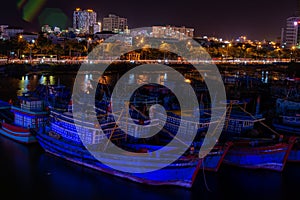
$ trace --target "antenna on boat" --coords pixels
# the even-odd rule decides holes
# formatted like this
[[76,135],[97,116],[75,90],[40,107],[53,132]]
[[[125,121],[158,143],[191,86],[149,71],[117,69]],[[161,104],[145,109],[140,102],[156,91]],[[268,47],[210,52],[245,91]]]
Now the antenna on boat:
[[234,101],[230,100],[230,103],[228,108],[227,109],[225,122],[226,126],[225,124],[225,130],[229,129],[228,128],[230,118],[232,109],[233,102]]
[[49,105],[49,100],[48,102],[49,94],[49,90],[48,92],[49,89],[50,81],[49,77],[46,76],[46,95],[45,102],[47,105],[48,107]]
[[125,141],[127,141],[128,126],[128,119],[129,115],[128,117],[129,113],[129,103],[130,105],[129,101],[127,101],[125,102],[126,114],[126,130],[125,137]]

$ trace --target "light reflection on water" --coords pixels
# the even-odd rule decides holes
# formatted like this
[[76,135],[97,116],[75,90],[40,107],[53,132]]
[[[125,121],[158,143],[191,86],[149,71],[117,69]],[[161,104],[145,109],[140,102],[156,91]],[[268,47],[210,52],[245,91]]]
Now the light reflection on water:
[[[22,196],[38,196],[38,191],[42,191],[45,195],[49,195],[55,199],[59,199],[63,197],[70,197],[67,199],[75,199],[80,197],[82,199],[100,199],[104,197],[107,199],[118,199],[126,197],[130,199],[140,197],[143,199],[188,199],[192,198],[197,199],[241,199],[245,198],[254,199],[282,199],[288,195],[298,195],[298,189],[300,176],[299,169],[299,165],[295,165],[289,164],[286,168],[283,173],[249,170],[228,167],[223,165],[218,173],[212,173],[206,172],[206,183],[200,171],[194,188],[190,190],[174,187],[154,187],[142,185],[134,183],[100,173],[71,163],[47,154],[37,145],[28,148],[0,136],[0,163],[5,163],[0,165],[1,178],[0,185],[0,191],[12,195],[9,191],[13,188],[15,194],[31,194]],[[33,90],[38,84],[46,84],[48,80],[50,84],[56,84],[61,83],[71,88],[76,75],[57,75],[53,76],[41,75],[27,75],[19,78],[5,77],[0,79],[0,99],[5,100],[15,97],[29,90]],[[131,74],[128,83],[131,84],[138,80],[144,81],[150,80],[148,74],[140,75],[137,80],[135,74]],[[166,73],[158,73],[157,80],[164,85],[169,81]],[[83,83],[87,84],[91,79],[96,80],[96,77],[91,74],[83,74]],[[100,79],[106,83],[113,83],[114,78],[110,76],[105,76]],[[211,191],[208,191],[205,184],[207,184]],[[81,190],[74,190],[74,188],[81,188]],[[117,194],[112,191],[119,191]]]
[[30,74],[18,77],[1,77],[0,80],[0,99],[4,101],[9,101],[10,99],[15,100],[17,99],[17,96],[21,96],[24,93],[28,91],[32,91],[40,84],[62,84],[67,86],[68,87],[72,87],[75,77],[76,76],[72,74],[64,75],[49,75],[31,74]]
[[[17,96],[21,96],[24,93],[29,91],[33,91],[39,84],[51,84],[49,85],[61,84],[66,86],[72,89],[76,76],[76,74],[60,74],[56,75],[34,74],[28,74],[30,75],[26,75],[19,77],[1,77],[0,82],[0,99],[6,101],[10,99],[16,100]],[[82,76],[82,83],[86,85],[90,85],[90,81],[94,78],[92,74],[84,74],[83,76],[79,75],[78,76],[80,79]],[[104,76],[106,77],[102,78],[102,83],[106,83],[110,84],[114,78],[110,76]]]
[[47,82],[50,84],[56,84],[57,80],[57,78],[56,77],[51,75],[49,76],[45,76],[43,75],[39,76],[35,74],[33,75],[28,75],[22,76],[20,81],[19,82],[19,88],[17,91],[17,95],[20,96],[24,93],[30,91],[34,90],[38,84],[47,84]]

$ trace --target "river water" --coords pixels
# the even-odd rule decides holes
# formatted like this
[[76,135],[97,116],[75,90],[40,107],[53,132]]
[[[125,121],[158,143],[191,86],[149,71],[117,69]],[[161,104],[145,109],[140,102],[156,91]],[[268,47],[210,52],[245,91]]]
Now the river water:
[[[33,144],[28,146],[21,144],[15,142],[0,135],[0,198],[10,197],[7,199],[15,199],[19,198],[28,199],[132,199],[238,199],[291,199],[292,195],[295,199],[299,199],[300,175],[300,163],[287,163],[283,172],[275,172],[264,170],[250,170],[222,165],[218,173],[200,171],[192,189],[187,189],[178,187],[150,186],[140,184],[129,181],[74,164],[46,153],[38,144]],[[25,75],[21,77],[1,77],[0,82],[0,99],[7,101],[10,99],[15,99],[23,92],[33,89],[38,83],[45,83],[45,76],[35,75]],[[55,84],[60,83],[71,87],[76,75],[64,75],[49,75],[50,84]]]

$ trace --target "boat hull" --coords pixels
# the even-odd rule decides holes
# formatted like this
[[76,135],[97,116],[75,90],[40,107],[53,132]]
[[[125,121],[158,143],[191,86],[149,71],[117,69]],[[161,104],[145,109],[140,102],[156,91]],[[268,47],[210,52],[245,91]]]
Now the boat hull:
[[22,143],[26,144],[37,143],[37,141],[35,137],[30,131],[29,129],[26,129],[15,126],[10,124],[6,124],[4,123],[0,129],[0,134],[11,139],[16,141]]
[[[187,161],[183,166],[179,166],[176,162],[168,166],[156,171],[144,173],[128,173],[119,171],[111,168],[105,165],[96,159],[82,146],[82,147],[70,144],[61,139],[55,138],[48,135],[39,131],[36,133],[36,137],[39,143],[46,152],[77,164],[89,167],[105,173],[124,178],[140,183],[151,185],[172,185],[184,187],[191,188],[199,170],[202,163],[202,159],[198,159]],[[110,161],[114,162],[121,162],[117,159]]]
[[224,145],[219,145],[217,144],[214,148],[208,155],[204,157],[203,162],[201,166],[201,168],[204,168],[204,170],[209,171],[217,172],[219,169],[224,159],[224,158],[232,144],[228,142],[223,146]]
[[225,157],[223,162],[226,164],[245,168],[256,169],[265,169],[277,171],[283,171],[286,162],[289,154],[293,145],[292,143],[280,143],[278,144],[260,147],[245,147],[237,146],[233,145],[228,152]]

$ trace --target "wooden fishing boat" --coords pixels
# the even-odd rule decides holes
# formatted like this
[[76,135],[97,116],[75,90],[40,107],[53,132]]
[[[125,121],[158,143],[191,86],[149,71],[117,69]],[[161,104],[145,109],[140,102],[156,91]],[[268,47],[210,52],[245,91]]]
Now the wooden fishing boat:
[[[157,185],[173,185],[185,187],[192,187],[203,160],[198,157],[198,154],[184,154],[177,160],[164,168],[150,172],[144,173],[130,173],[116,170],[109,167],[98,160],[93,155],[100,153],[96,150],[92,152],[87,150],[85,146],[88,142],[88,145],[96,145],[101,143],[103,137],[108,137],[112,140],[122,141],[125,137],[125,135],[109,123],[100,125],[103,127],[106,125],[105,134],[98,134],[99,132],[98,128],[86,120],[79,122],[81,125],[81,133],[83,137],[79,137],[75,127],[74,120],[70,112],[62,112],[51,110],[50,119],[49,123],[43,128],[32,130],[41,146],[43,147],[45,151],[59,157],[75,163],[89,167],[110,174],[144,184]],[[137,161],[133,155],[132,157],[124,163],[124,159],[126,155],[120,155],[105,153],[101,152],[102,159],[106,159],[106,161],[120,166],[125,165],[135,167],[139,167],[139,165],[134,165]],[[142,149],[152,150],[160,148],[161,146],[138,144],[132,143],[129,145],[123,144],[128,148],[130,148],[137,152]],[[159,163],[160,161],[166,159],[161,154],[154,158]],[[82,140],[85,140],[85,145],[83,145]],[[153,166],[147,166],[150,168]]]
[[282,133],[283,134],[295,135],[299,135],[300,133],[300,102],[298,98],[291,98],[285,99],[281,98],[277,98],[276,103],[276,115],[272,123],[274,129]]
[[38,142],[35,137],[30,131],[31,128],[37,128],[43,126],[44,122],[47,118],[48,112],[44,106],[44,104],[42,100],[38,98],[30,96],[26,96],[25,93],[23,96],[19,96],[20,106],[12,105],[10,110],[14,115],[14,121],[11,123],[7,121],[3,120],[0,124],[0,134],[5,136],[18,142],[24,143],[26,144]]
[[293,137],[286,142],[282,141],[282,142],[272,139],[256,138],[258,139],[250,138],[238,138],[235,142],[234,140],[232,146],[227,153],[223,161],[225,164],[232,165],[245,168],[258,169],[265,169],[277,171],[282,171],[287,161],[296,139],[297,138]]

